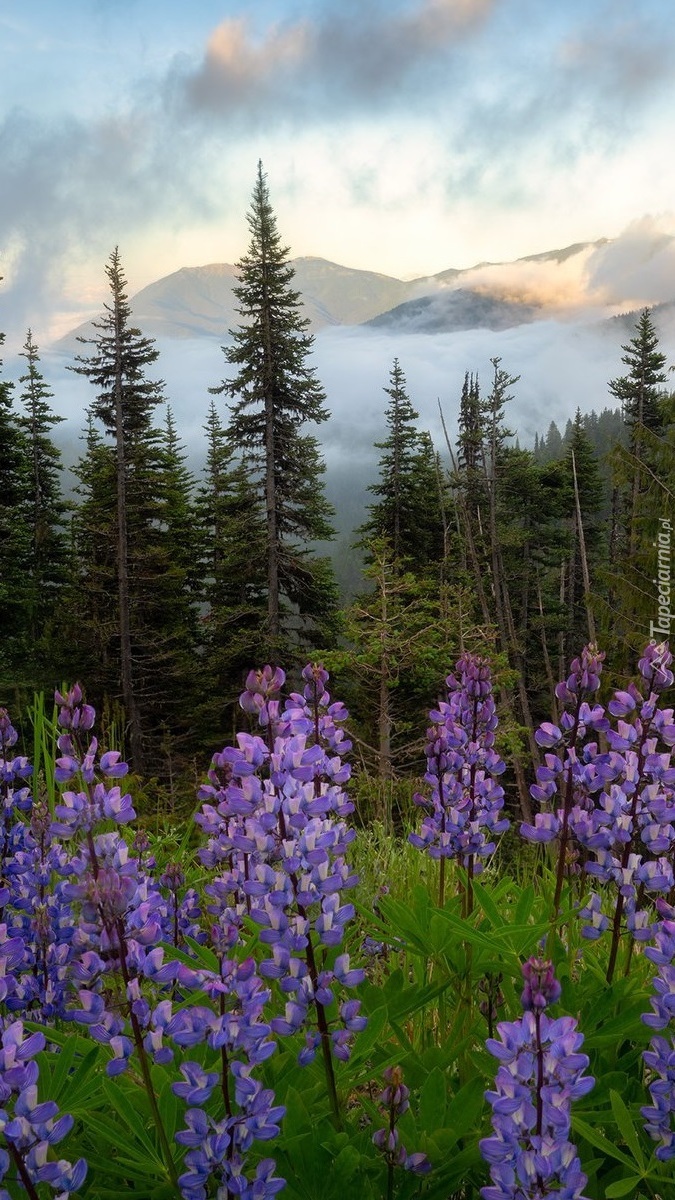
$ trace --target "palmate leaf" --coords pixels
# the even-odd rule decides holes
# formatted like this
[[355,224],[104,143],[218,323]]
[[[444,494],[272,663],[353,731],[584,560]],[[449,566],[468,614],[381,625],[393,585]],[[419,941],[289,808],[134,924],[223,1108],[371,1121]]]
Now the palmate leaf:
[[[134,1086],[129,1080],[121,1078],[109,1079],[105,1077],[104,1088],[107,1115],[116,1114],[118,1119],[88,1121],[88,1129],[95,1133],[97,1142],[102,1141],[115,1150],[112,1155],[113,1163],[107,1164],[114,1172],[130,1174],[139,1171],[144,1176],[150,1174],[156,1180],[167,1180],[167,1166],[156,1138],[148,1100],[140,1086]],[[179,1147],[175,1146],[174,1160],[179,1159],[181,1152]]]
[[643,1152],[635,1126],[627,1107],[618,1092],[611,1090],[610,1095],[612,1110],[618,1128],[625,1142],[629,1147],[640,1170],[644,1170],[645,1161]]
[[438,1068],[434,1068],[429,1074],[423,1086],[420,1091],[418,1105],[418,1124],[419,1128],[430,1132],[443,1127],[445,1119],[448,1083],[445,1073]]
[[[40,1100],[53,1100],[63,1109],[76,1117],[86,1117],[99,1100],[104,1078],[104,1068],[110,1057],[108,1049],[74,1033],[59,1036],[59,1052],[43,1051],[38,1057],[40,1068]],[[26,1028],[41,1029],[52,1043],[57,1031],[25,1022]]]
[[631,1196],[634,1200],[638,1200],[639,1194],[636,1190],[637,1186],[643,1181],[643,1177],[632,1175],[607,1185],[605,1189],[605,1197],[609,1200],[626,1196]]
[[599,1130],[590,1125],[580,1117],[573,1115],[572,1124],[575,1134],[579,1135],[604,1154],[620,1162],[631,1170],[635,1171],[635,1163]]

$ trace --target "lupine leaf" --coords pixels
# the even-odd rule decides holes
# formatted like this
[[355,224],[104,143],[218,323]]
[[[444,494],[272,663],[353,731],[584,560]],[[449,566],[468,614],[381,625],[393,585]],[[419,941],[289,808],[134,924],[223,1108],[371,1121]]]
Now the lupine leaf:
[[443,1126],[445,1118],[448,1085],[446,1077],[440,1069],[435,1068],[429,1074],[420,1092],[418,1109],[419,1113],[420,1127],[425,1130],[432,1131]]
[[635,1188],[642,1182],[642,1176],[634,1175],[614,1182],[605,1187],[605,1197],[610,1200],[628,1195],[636,1196]]
[[641,1169],[644,1169],[644,1156],[632,1118],[621,1096],[614,1090],[610,1090],[610,1097],[612,1109],[618,1127],[635,1160]]
[[599,1131],[578,1116],[573,1115],[572,1122],[574,1130],[592,1145],[607,1155],[621,1162],[634,1171],[634,1162]]

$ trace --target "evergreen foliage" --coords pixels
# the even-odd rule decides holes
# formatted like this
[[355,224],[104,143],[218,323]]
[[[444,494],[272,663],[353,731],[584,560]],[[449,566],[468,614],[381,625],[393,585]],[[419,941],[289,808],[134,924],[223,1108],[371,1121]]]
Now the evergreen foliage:
[[260,162],[248,218],[251,239],[248,252],[238,263],[239,283],[234,290],[242,322],[231,334],[234,343],[223,350],[228,363],[236,369],[235,376],[214,390],[232,396],[228,436],[241,454],[247,470],[257,483],[257,509],[264,514],[266,534],[265,558],[257,565],[267,593],[267,628],[260,631],[259,648],[267,656],[276,657],[291,633],[294,640],[311,640],[314,628],[330,619],[336,606],[336,593],[329,564],[314,554],[310,544],[332,538],[331,509],[323,493],[324,464],[316,438],[305,430],[308,424],[320,424],[328,418],[323,389],[307,360],[313,345],[308,319],[301,315],[300,295],[293,287],[294,271],[278,231],[265,176]]
[[603,627],[616,667],[626,669],[635,653],[651,635],[650,626],[656,614],[658,589],[655,583],[657,564],[655,544],[660,518],[671,513],[672,493],[668,483],[672,478],[672,409],[663,385],[666,381],[665,355],[661,352],[650,309],[645,308],[636,323],[634,336],[623,348],[622,361],[628,368],[627,374],[609,381],[610,392],[621,400],[625,434],[622,444],[616,446],[611,457],[613,490],[607,566],[602,603]]
[[[26,612],[29,590],[27,581],[31,556],[30,487],[26,439],[13,406],[13,383],[0,378],[0,459],[2,466],[0,473],[0,603],[3,615],[3,635],[0,641],[0,682],[5,693],[26,681],[25,655],[28,641]],[[0,333],[0,348],[4,342],[4,334]]]
[[[103,603],[93,614],[93,633],[114,676],[114,694],[122,700],[129,732],[130,753],[135,769],[142,769],[148,736],[157,744],[166,725],[168,713],[181,712],[178,692],[191,671],[190,655],[194,647],[190,599],[182,596],[187,574],[184,539],[188,505],[187,488],[172,427],[163,439],[153,420],[155,410],[164,400],[163,383],[147,379],[146,370],[159,357],[154,342],[133,325],[119,252],[115,248],[105,269],[111,296],[101,320],[94,322],[96,337],[79,339],[93,348],[89,356],[78,356],[72,370],[87,377],[98,391],[90,413],[114,441],[111,457],[91,423],[87,440],[87,455],[79,470],[85,494],[84,522],[79,523],[78,571],[86,588]],[[105,530],[115,552],[104,551],[104,562],[82,537],[92,519]],[[112,604],[109,586],[111,567],[115,575],[116,602]]]
[[624,353],[621,360],[628,369],[627,374],[609,381],[609,392],[621,402],[623,419],[630,432],[630,448],[634,451],[640,440],[640,426],[659,433],[662,426],[660,402],[664,390],[662,386],[667,377],[664,371],[666,358],[659,348],[659,340],[654,326],[650,308],[644,308],[637,322],[634,337],[622,347]]
[[259,660],[260,633],[266,623],[267,597],[260,566],[265,561],[266,531],[257,491],[244,463],[238,458],[218,413],[215,402],[211,400],[204,430],[206,437],[206,459],[203,477],[198,489],[195,504],[197,537],[201,552],[201,593],[202,612],[200,635],[204,661],[204,694],[201,706],[203,726],[211,744],[215,743],[224,730],[232,727],[238,696],[251,663]]
[[379,461],[379,477],[377,483],[370,485],[369,490],[378,500],[368,507],[369,517],[358,531],[361,536],[360,546],[367,546],[371,541],[387,539],[394,561],[404,563],[410,570],[424,570],[441,557],[443,548],[442,529],[434,452],[428,435],[420,431],[416,426],[419,416],[409,399],[405,376],[398,359],[394,359],[390,374],[389,385],[383,389],[390,399],[385,414],[388,433],[384,441],[375,443],[376,448],[383,451]]
[[30,536],[30,550],[26,570],[26,603],[25,616],[27,636],[25,664],[33,687],[54,686],[68,665],[59,649],[56,615],[57,608],[67,580],[68,550],[66,532],[67,508],[62,495],[61,456],[51,437],[51,429],[64,419],[53,412],[49,402],[52,396],[41,372],[38,348],[29,329],[22,353],[27,363],[26,373],[19,378],[24,414],[17,419],[23,433],[28,461],[26,502]]
[[73,469],[77,480],[74,492],[78,499],[71,524],[71,569],[64,607],[62,631],[70,647],[71,671],[74,677],[95,679],[96,696],[101,698],[119,696],[119,670],[117,646],[118,613],[117,592],[117,530],[115,496],[116,478],[114,449],[106,443],[90,408],[86,414],[86,425],[81,437],[84,444],[83,452]]

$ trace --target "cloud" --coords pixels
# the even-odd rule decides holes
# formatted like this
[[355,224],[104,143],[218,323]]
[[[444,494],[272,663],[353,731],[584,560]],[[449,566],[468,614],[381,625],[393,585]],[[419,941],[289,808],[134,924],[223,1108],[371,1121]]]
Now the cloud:
[[626,307],[636,307],[675,300],[675,212],[658,216],[646,216],[631,223],[619,237],[598,248],[588,260],[587,271],[587,285],[589,293],[602,303]]
[[[246,244],[245,213],[258,156],[269,170],[273,201],[287,204],[281,229],[295,253],[318,254],[383,271],[417,273],[482,256],[525,253],[563,238],[609,235],[649,203],[663,207],[673,179],[658,134],[670,111],[673,83],[664,66],[672,59],[674,29],[663,0],[647,0],[635,10],[617,0],[592,6],[573,0],[558,11],[535,0],[300,0],[255,5],[236,2],[206,40],[171,57],[172,43],[193,26],[172,24],[170,4],[160,50],[140,58],[136,80],[130,51],[118,47],[119,16],[109,16],[110,54],[99,44],[96,62],[114,78],[113,65],[127,57],[117,91],[93,96],[90,110],[81,103],[88,77],[84,67],[74,115],[52,116],[47,98],[43,118],[15,108],[0,123],[3,184],[0,195],[1,328],[45,325],[56,306],[77,320],[104,295],[103,264],[117,242],[136,287],[194,261],[236,260]],[[513,284],[535,301],[552,285],[563,299],[579,285],[567,267],[545,280],[535,267],[522,269]],[[81,59],[65,17],[59,37],[75,48],[66,65],[75,80]],[[53,80],[59,69],[58,54],[44,66]],[[511,279],[502,270],[500,285],[508,291]],[[599,270],[599,289],[611,288]],[[282,14],[266,26],[267,13]],[[63,112],[60,93],[53,109]]]
[[562,72],[570,84],[581,85],[585,90],[590,86],[615,106],[622,117],[643,96],[652,95],[664,79],[670,78],[672,71],[673,31],[663,19],[664,14],[658,5],[648,4],[629,9],[616,5],[606,12],[607,20],[598,20],[597,14],[585,20],[577,30],[562,40],[556,56]]
[[[474,330],[433,336],[359,328],[327,328],[317,335],[312,363],[327,393],[330,420],[316,430],[330,470],[344,473],[346,463],[364,486],[371,481],[377,453],[373,443],[383,440],[386,388],[393,359],[397,357],[405,374],[412,403],[420,415],[420,427],[429,430],[438,449],[445,452],[437,402],[441,401],[450,432],[454,438],[464,371],[477,372],[484,390],[488,390],[492,369],[490,360],[498,355],[509,374],[521,377],[513,388],[508,418],[523,445],[532,445],[535,433],[545,433],[552,419],[562,430],[579,406],[583,413],[615,406],[606,382],[621,372],[621,346],[627,339],[625,329],[611,322],[593,325],[548,320],[501,331]],[[209,402],[208,388],[219,383],[226,368],[220,347],[215,340],[172,341],[158,340],[160,355],[155,374],[164,378],[180,436],[187,444],[193,465],[202,464],[204,453],[203,427]],[[59,438],[69,445],[71,458],[84,423],[83,412],[92,399],[92,385],[65,369],[71,358],[61,353],[46,351],[41,365],[54,394],[56,410],[69,419],[59,430]],[[658,318],[661,347],[671,361],[675,356],[675,319],[663,325]],[[26,364],[8,355],[6,377],[15,378]],[[227,417],[224,399],[220,401],[222,416]]]
[[[418,0],[401,8],[391,4],[328,4],[312,9],[312,17],[279,23],[257,36],[252,18],[227,18],[211,34],[202,61],[194,68],[178,63],[170,81],[173,102],[195,112],[248,122],[265,113],[266,121],[283,121],[300,117],[305,123],[330,114],[340,117],[354,108],[382,103],[415,106],[415,99],[406,86],[412,78],[444,61],[447,67],[447,55],[483,26],[497,0]],[[418,99],[424,103],[424,88]]]
[[[194,186],[175,169],[175,154],[180,152],[180,136],[165,137],[150,114],[135,110],[89,121],[83,118],[42,119],[15,109],[0,124],[0,160],[3,164],[3,186],[0,190],[0,228],[4,240],[0,252],[0,273],[4,278],[0,299],[7,302],[9,324],[38,327],[56,307],[73,311],[72,325],[85,304],[95,302],[89,293],[92,277],[80,278],[93,259],[100,261],[100,284],[95,293],[104,295],[103,265],[114,245],[120,243],[124,263],[125,238],[151,221],[163,224],[167,233],[183,220],[202,218],[210,212],[207,191]],[[199,163],[199,151],[191,149],[194,167]]]

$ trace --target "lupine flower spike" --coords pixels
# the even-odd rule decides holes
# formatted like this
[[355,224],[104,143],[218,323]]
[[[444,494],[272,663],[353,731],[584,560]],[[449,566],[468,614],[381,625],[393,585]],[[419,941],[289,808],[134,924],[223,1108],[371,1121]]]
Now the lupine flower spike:
[[[675,1015],[675,910],[661,901],[657,901],[657,908],[662,915],[655,936],[655,945],[645,948],[644,954],[659,967],[653,982],[652,1013],[643,1015],[643,1022],[660,1034],[651,1039],[650,1049],[642,1054],[651,1076],[649,1087],[652,1104],[642,1108],[646,1132],[659,1143],[654,1155],[663,1162],[675,1158],[675,1039],[672,1032]],[[668,1031],[668,1036],[660,1036],[663,1031]]]
[[427,732],[425,780],[431,785],[431,797],[415,794],[414,801],[425,813],[420,833],[410,835],[410,842],[440,861],[439,904],[444,903],[445,859],[456,858],[467,871],[468,884],[465,896],[467,914],[472,908],[472,879],[483,871],[483,863],[495,850],[495,838],[508,828],[509,822],[502,814],[505,793],[496,780],[506,766],[494,749],[497,721],[489,663],[480,656],[464,653],[456,663],[456,673],[447,676],[448,699],[428,714],[432,723]]
[[387,1125],[376,1131],[372,1138],[373,1144],[383,1153],[387,1166],[387,1200],[391,1200],[394,1194],[394,1171],[397,1166],[418,1175],[428,1174],[432,1167],[426,1155],[418,1152],[409,1154],[401,1142],[397,1127],[398,1119],[409,1109],[409,1090],[403,1083],[402,1073],[400,1067],[389,1067],[384,1072],[386,1086],[379,1097],[379,1102],[387,1117]]
[[583,1041],[575,1019],[568,1016],[555,1019],[546,1016],[547,1007],[558,1000],[561,992],[550,962],[531,957],[523,966],[524,987],[521,999],[524,1011],[519,1020],[497,1024],[499,1039],[487,1039],[486,1048],[499,1062],[495,1090],[485,1093],[492,1110],[493,1136],[480,1141],[480,1151],[490,1167],[492,1184],[481,1189],[482,1200],[546,1200],[558,1195],[568,1200],[586,1200],[582,1193],[587,1180],[582,1170],[575,1146],[569,1141],[572,1101],[589,1093],[595,1080],[584,1073],[589,1059],[580,1051]]
[[[541,842],[560,840],[554,909],[557,913],[567,859],[583,857],[586,874],[612,888],[613,915],[604,912],[602,895],[593,892],[580,914],[585,921],[584,936],[595,940],[611,927],[612,937],[607,972],[608,981],[612,980],[623,927],[630,936],[627,967],[633,940],[648,941],[654,929],[653,896],[669,893],[675,882],[671,860],[675,843],[675,769],[672,763],[675,728],[672,709],[659,708],[661,693],[673,684],[672,657],[666,643],[647,646],[639,664],[641,683],[616,692],[605,709],[591,700],[598,685],[602,655],[589,646],[573,664],[570,677],[558,686],[557,694],[564,708],[558,726],[545,722],[534,736],[547,751],[531,793],[547,810],[537,814],[534,825],[522,825],[523,836]],[[596,735],[604,735],[609,749],[601,751]]]

